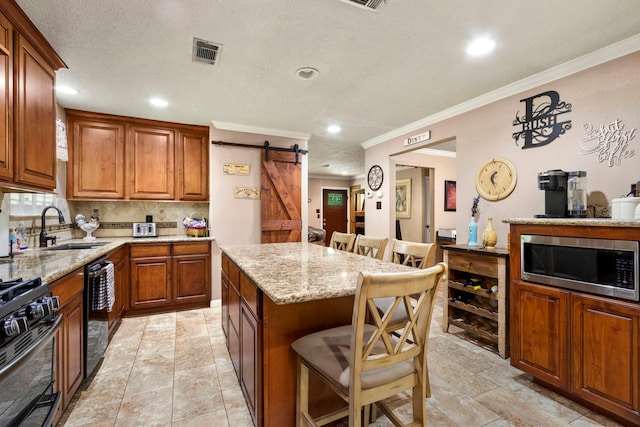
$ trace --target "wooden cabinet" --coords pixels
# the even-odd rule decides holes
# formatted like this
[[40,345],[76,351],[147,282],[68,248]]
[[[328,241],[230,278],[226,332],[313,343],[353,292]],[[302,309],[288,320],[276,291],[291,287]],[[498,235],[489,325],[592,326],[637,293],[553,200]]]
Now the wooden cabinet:
[[186,125],[74,110],[66,110],[70,157],[70,165],[67,169],[67,198],[72,199],[168,200],[193,201],[207,201],[209,197],[208,152],[208,127]]
[[584,399],[608,410],[616,412],[620,410],[635,414],[634,422],[639,423],[640,398],[637,394],[640,390],[640,349],[639,345],[640,327],[640,310],[637,304],[628,303],[595,296],[576,293],[572,295],[572,313],[571,342],[573,346],[571,391],[577,394]]
[[125,128],[123,124],[103,122],[79,117],[68,116],[69,132],[70,171],[74,178],[69,184],[73,187],[67,191],[78,198],[91,198],[124,199],[125,195]]
[[358,185],[350,187],[351,192],[350,205],[350,233],[365,234],[365,213],[364,208],[365,190],[359,187],[361,185]]
[[174,302],[179,303],[209,303],[210,299],[211,275],[210,271],[211,267],[210,246],[210,242],[206,241],[204,242],[190,243],[173,243],[173,252]]
[[108,255],[108,259],[114,264],[114,286],[115,300],[113,308],[108,314],[108,321],[109,337],[114,333],[121,319],[125,309],[127,301],[126,294],[129,289],[129,250],[126,244]]
[[568,335],[569,292],[538,285],[519,282],[511,282],[511,298],[512,306],[511,327],[514,332],[511,339],[511,357],[512,365],[542,379],[550,384],[563,388],[568,386],[568,370],[570,357]]
[[84,371],[83,358],[84,307],[83,302],[84,278],[84,269],[81,268],[63,278],[56,281],[51,284],[52,295],[58,296],[60,305],[58,313],[62,315],[62,324],[56,336],[57,347],[56,376],[55,390],[63,393],[59,415],[67,407],[71,399],[83,380]]
[[521,279],[520,266],[520,238],[521,234],[592,238],[607,238],[640,241],[640,229],[620,227],[513,224],[510,229],[512,254],[511,259],[511,364],[532,375],[538,381],[580,403],[594,408],[627,425],[640,425],[640,303],[626,301],[529,282]]
[[197,201],[209,200],[209,181],[208,177],[209,161],[209,153],[208,132],[198,131],[188,131],[184,130],[179,132],[176,144],[176,200]]
[[209,306],[211,291],[211,253],[209,240],[204,242],[164,244],[147,244],[131,245],[130,252],[130,302],[129,309],[147,313],[163,311],[169,308],[173,310]]
[[228,318],[226,322],[228,330],[227,339],[227,345],[230,355],[231,360],[235,370],[239,377],[241,372],[240,363],[240,334],[241,316],[240,281],[240,271],[236,264],[229,260],[227,264],[228,266],[228,289],[227,308]]
[[6,16],[0,13],[0,74],[2,81],[0,88],[0,178],[13,180],[13,150],[12,125],[13,89],[13,25]]
[[131,276],[130,286],[131,292],[131,308],[132,310],[167,306],[172,302],[171,288],[170,283],[170,271],[171,261],[170,254],[171,246],[166,244],[152,245],[132,245],[130,250],[131,262],[130,260]]
[[503,358],[509,358],[508,321],[508,251],[496,248],[492,249],[470,248],[465,245],[444,246],[444,261],[449,267],[449,279],[447,283],[447,289],[444,293],[442,328],[447,333],[451,324],[465,332],[462,337],[466,334],[487,344],[487,347],[497,353]]
[[128,165],[128,199],[171,200],[175,198],[174,187],[174,153],[175,131],[168,129],[140,126],[130,126],[127,143]]
[[0,90],[0,180],[0,187],[34,190],[52,191],[56,185],[56,155],[55,96],[54,92],[55,78],[55,70],[65,65],[42,35],[13,1],[0,2],[0,72],[2,79]]

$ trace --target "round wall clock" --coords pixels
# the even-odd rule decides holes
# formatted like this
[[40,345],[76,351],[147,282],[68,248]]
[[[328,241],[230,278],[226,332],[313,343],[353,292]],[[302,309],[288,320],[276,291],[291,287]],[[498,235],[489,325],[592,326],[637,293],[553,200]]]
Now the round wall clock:
[[475,185],[480,196],[487,200],[497,201],[505,198],[510,195],[516,186],[517,178],[515,168],[508,160],[501,158],[493,158],[482,165],[477,175]]
[[368,184],[372,191],[376,191],[380,189],[382,185],[383,179],[383,171],[380,165],[375,165],[370,168],[368,175],[368,179],[367,177]]

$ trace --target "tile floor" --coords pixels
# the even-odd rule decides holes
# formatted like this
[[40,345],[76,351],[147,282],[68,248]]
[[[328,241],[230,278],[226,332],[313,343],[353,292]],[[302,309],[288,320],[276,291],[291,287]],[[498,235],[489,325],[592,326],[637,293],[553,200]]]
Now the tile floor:
[[[252,425],[250,417],[228,355],[220,325],[221,308],[210,308],[124,319],[108,349],[103,363],[90,383],[82,385],[58,426],[72,427],[143,426],[243,427]],[[443,333],[441,327],[441,307],[436,306],[432,323],[429,350],[429,366],[432,395],[428,400],[428,422],[430,426],[537,426],[618,426],[614,422],[533,383],[529,376],[510,366],[508,361],[459,337]],[[403,394],[395,401],[400,413],[410,410],[409,395]],[[380,427],[392,424],[382,415],[373,426]]]

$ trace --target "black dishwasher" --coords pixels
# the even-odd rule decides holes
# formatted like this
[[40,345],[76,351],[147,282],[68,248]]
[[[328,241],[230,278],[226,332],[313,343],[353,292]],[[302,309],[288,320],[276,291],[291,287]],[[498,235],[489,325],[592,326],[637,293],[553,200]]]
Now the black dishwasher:
[[114,265],[105,258],[101,258],[85,266],[84,318],[84,378],[90,377],[102,360],[109,341],[108,330],[108,312],[112,309],[114,301]]

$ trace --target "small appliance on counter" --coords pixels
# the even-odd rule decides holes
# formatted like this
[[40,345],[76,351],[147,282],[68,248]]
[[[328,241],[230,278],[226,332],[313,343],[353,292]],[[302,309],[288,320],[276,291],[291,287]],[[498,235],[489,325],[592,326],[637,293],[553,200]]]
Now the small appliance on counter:
[[638,219],[636,213],[638,210],[638,206],[640,206],[640,197],[623,197],[623,198],[612,199],[611,212],[611,216],[613,220],[633,220]]
[[133,237],[157,237],[157,224],[153,222],[153,218],[152,215],[146,215],[146,222],[138,223],[133,223]]
[[536,218],[564,218],[568,217],[583,218],[587,216],[586,171],[574,171],[568,172],[556,169],[538,173],[538,188],[545,191],[545,213],[535,215]]

